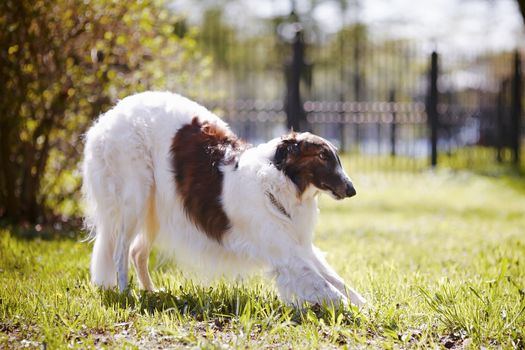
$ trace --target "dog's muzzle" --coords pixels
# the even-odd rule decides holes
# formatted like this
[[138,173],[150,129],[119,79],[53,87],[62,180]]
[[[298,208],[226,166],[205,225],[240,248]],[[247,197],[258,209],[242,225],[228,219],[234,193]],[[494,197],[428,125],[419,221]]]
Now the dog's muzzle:
[[357,193],[352,183],[353,182],[348,181],[346,185],[346,197],[352,197],[356,195]]
[[325,183],[323,184],[324,188],[329,190],[336,199],[340,200],[345,198],[349,198],[355,196],[357,192],[356,191],[354,187],[352,182],[348,179],[343,179],[345,180],[338,180],[342,182],[340,182],[331,186],[329,184]]

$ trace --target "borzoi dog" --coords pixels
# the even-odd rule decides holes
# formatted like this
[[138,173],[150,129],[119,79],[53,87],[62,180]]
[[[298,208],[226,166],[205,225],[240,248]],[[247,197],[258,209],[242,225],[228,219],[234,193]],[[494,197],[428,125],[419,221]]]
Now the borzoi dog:
[[182,96],[166,92],[145,92],[125,98],[112,109],[100,117],[87,133],[83,166],[83,192],[86,204],[86,221],[95,240],[91,264],[92,283],[109,289],[117,285],[121,291],[128,287],[128,258],[134,263],[140,287],[149,290],[155,289],[148,270],[148,257],[154,244],[174,258],[178,266],[208,275],[243,275],[255,269],[265,269],[274,277],[281,298],[287,302],[329,302],[362,305],[366,300],[348,286],[327,263],[322,254],[312,243],[315,223],[318,214],[317,199],[320,192],[328,193],[337,199],[354,196],[356,192],[342,165],[333,145],[322,138],[308,133],[292,133],[252,148],[235,136],[224,121],[200,105]]

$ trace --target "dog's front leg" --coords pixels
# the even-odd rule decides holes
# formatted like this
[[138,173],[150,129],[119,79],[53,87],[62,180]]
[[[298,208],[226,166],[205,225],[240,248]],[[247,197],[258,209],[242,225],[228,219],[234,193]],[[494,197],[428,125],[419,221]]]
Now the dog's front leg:
[[315,304],[325,302],[337,305],[341,302],[346,306],[348,303],[346,296],[324,278],[310,259],[304,259],[304,255],[291,257],[286,264],[276,266],[273,270],[280,295],[285,301],[300,304],[305,301]]
[[335,287],[344,295],[349,296],[350,300],[353,304],[357,306],[361,306],[366,303],[366,299],[357,292],[352,288],[347,286],[342,278],[333,270],[324,257],[324,254],[316,247],[312,244],[312,259],[315,265],[324,278],[331,284]]

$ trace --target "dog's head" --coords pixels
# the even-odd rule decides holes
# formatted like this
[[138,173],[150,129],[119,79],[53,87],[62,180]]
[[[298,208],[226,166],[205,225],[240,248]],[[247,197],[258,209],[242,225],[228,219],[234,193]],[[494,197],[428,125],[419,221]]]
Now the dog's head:
[[277,145],[274,158],[274,164],[280,170],[296,185],[299,195],[302,195],[307,188],[311,185],[322,191],[327,192],[337,199],[341,199],[354,196],[356,192],[350,179],[345,172],[342,166],[335,147],[328,141],[318,136],[308,133],[297,133],[293,132],[281,138]]

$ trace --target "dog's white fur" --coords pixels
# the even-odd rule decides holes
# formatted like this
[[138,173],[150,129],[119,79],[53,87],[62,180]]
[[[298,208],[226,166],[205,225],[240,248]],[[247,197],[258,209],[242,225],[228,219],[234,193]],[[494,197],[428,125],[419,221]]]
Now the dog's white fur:
[[[141,287],[150,290],[154,288],[148,270],[148,257],[153,244],[174,257],[179,267],[210,275],[242,275],[257,269],[267,269],[275,278],[281,297],[287,302],[340,302],[361,305],[365,302],[363,297],[345,285],[342,279],[327,263],[322,254],[312,243],[314,228],[318,212],[317,203],[318,189],[311,187],[298,199],[294,184],[271,163],[279,138],[245,151],[241,156],[236,171],[233,164],[222,167],[224,176],[222,198],[222,205],[231,223],[231,228],[219,243],[200,231],[184,212],[181,197],[177,194],[170,154],[172,140],[178,129],[191,122],[193,117],[228,128],[226,123],[203,107],[179,95],[166,92],[147,92],[125,98],[101,117],[87,133],[83,166],[83,192],[86,204],[86,217],[95,239],[91,265],[92,283],[107,288],[117,285],[123,291],[128,285],[128,255],[133,261]],[[285,215],[268,200],[267,192],[272,193],[290,216]]]

